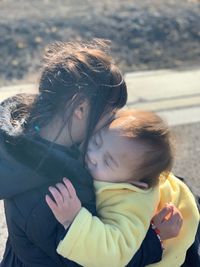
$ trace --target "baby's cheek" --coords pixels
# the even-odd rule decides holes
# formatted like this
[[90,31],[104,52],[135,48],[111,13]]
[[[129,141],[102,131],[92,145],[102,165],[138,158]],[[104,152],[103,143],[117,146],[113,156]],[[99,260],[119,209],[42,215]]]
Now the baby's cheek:
[[109,171],[105,169],[101,170],[98,174],[99,178],[99,180],[105,181],[109,181],[110,175]]
[[94,170],[90,172],[90,173],[94,180],[99,180],[100,175],[98,171],[99,170]]
[[96,180],[103,181],[107,181],[107,177],[106,179],[107,176],[105,171],[101,169],[99,169],[95,171],[93,175],[93,178]]
[[101,172],[97,171],[96,170],[95,174],[94,174],[96,179],[101,181],[103,179],[103,175],[102,177]]

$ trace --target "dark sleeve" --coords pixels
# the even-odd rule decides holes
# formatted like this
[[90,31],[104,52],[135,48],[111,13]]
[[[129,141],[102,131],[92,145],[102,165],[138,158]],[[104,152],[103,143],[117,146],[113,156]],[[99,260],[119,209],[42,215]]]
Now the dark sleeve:
[[[45,201],[45,194],[48,192],[45,184],[43,188],[39,188],[23,194],[19,195],[12,199],[5,200],[5,206],[7,217],[7,221],[9,228],[10,239],[12,239],[12,245],[16,254],[26,266],[33,266],[35,263],[37,266],[60,267],[74,267],[81,266],[57,254],[56,250],[60,241],[66,232],[63,226],[57,222]],[[90,201],[93,202],[93,208],[91,204],[91,211],[95,209],[95,201]]]
[[37,187],[47,182],[47,180],[44,176],[40,175],[30,168],[29,168],[24,165],[17,162],[12,162],[12,164],[4,159],[0,159],[0,199],[4,199],[15,196],[16,195]]
[[[13,211],[13,200],[6,200],[6,210],[8,214],[10,211],[12,216],[8,216],[9,231],[11,229],[10,238],[11,243],[7,241],[7,250],[11,252],[5,257],[4,262],[5,266],[7,266],[7,262],[10,262],[9,266],[26,266],[35,266],[62,267],[66,266],[71,267],[79,266],[79,265],[66,259],[65,259],[56,253],[56,248],[59,240],[63,234],[64,228],[55,221],[47,211],[43,210],[43,216],[42,216],[36,212],[33,212],[33,216],[30,216],[30,220],[28,215],[25,210],[23,214],[17,210],[18,204],[20,204],[20,199],[16,202],[16,206]],[[27,203],[29,203],[30,199],[27,199]],[[11,205],[9,210],[9,201]]]
[[[46,255],[45,259],[42,260],[47,262],[51,265],[47,265],[51,267],[53,262],[55,267],[56,264],[63,267],[66,266],[71,267],[80,266],[80,265],[65,258],[57,254],[56,250],[59,243],[63,238],[67,232],[62,225],[57,222],[54,216],[49,208],[45,202],[44,196],[41,198],[40,192],[37,197],[37,192],[34,193],[34,198],[37,199],[39,195],[41,199],[37,206],[32,210],[31,214],[28,218],[26,232],[28,239],[35,245],[34,248],[38,250],[38,255]],[[92,198],[88,207],[93,214],[95,214],[95,202]],[[91,195],[92,197],[92,192]]]
[[155,232],[152,228],[151,226],[150,226],[144,240],[143,241],[139,249],[133,257],[127,266],[128,267],[144,267],[150,264],[158,262],[162,259],[162,255],[163,251],[161,245],[161,244]]

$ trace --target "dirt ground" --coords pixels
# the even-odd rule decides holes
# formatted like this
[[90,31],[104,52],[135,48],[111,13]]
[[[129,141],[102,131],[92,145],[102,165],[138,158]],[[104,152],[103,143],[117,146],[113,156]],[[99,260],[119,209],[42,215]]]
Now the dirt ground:
[[[180,67],[185,67],[199,65],[200,61],[200,0],[127,0],[119,1],[103,0],[99,1],[89,0],[56,0],[52,1],[48,0],[0,0],[0,85],[18,83],[30,81],[34,82],[41,64],[41,55],[48,43],[59,40],[66,41],[89,39],[95,37],[108,39],[112,40],[112,52],[124,72],[131,71]],[[194,157],[194,151],[199,154],[199,148],[192,142],[188,142],[187,138],[191,138],[194,140],[199,140],[199,125],[194,127],[186,126],[182,128],[175,128],[178,138],[182,137],[184,143],[189,145],[184,146],[179,152],[184,162],[187,158],[189,153]],[[1,259],[7,235],[2,202],[0,200],[0,259]],[[189,170],[177,162],[175,169],[181,176],[189,175]],[[194,179],[190,181],[198,186],[199,182]]]

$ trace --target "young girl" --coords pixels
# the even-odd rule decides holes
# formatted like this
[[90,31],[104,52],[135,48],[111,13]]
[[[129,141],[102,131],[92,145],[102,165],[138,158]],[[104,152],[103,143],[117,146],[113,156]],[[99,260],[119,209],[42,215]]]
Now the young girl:
[[[120,71],[107,52],[108,48],[104,40],[86,43],[57,43],[50,46],[45,55],[45,59],[39,83],[39,95],[33,95],[24,94],[11,97],[0,104],[0,199],[4,198],[6,219],[9,234],[1,267],[62,267],[77,266],[79,265],[56,254],[56,248],[60,239],[65,235],[65,229],[59,224],[46,204],[44,197],[47,193],[49,185],[62,181],[62,177],[66,176],[70,178],[74,186],[83,206],[96,216],[95,195],[93,185],[93,180],[91,176],[78,159],[79,155],[75,145],[84,142],[83,149],[87,147],[88,141],[95,129],[99,129],[109,121],[116,110],[126,105],[127,95],[126,85]],[[157,261],[161,256],[161,249],[160,242],[151,226],[146,237],[139,250],[132,260],[134,267]]]
[[57,241],[65,233],[50,212],[44,200],[44,196],[47,192],[48,186],[52,183],[59,182],[62,177],[67,175],[72,179],[83,205],[89,209],[92,213],[96,215],[95,197],[92,178],[77,159],[77,150],[75,144],[82,142],[86,145],[95,127],[101,127],[112,115],[115,110],[124,106],[127,99],[126,85],[120,71],[106,51],[108,48],[105,41],[96,41],[87,43],[58,43],[51,45],[46,52],[39,85],[39,95],[18,95],[4,101],[0,106],[0,197],[4,198],[6,219],[9,235],[1,267],[42,267],[46,266],[51,267],[76,266],[78,265],[59,256],[56,252]]
[[[152,112],[134,111],[119,111],[115,119],[106,128],[102,129],[95,134],[89,143],[86,155],[86,165],[93,178],[96,191],[96,201],[98,217],[94,216],[87,210],[81,204],[72,185],[68,180],[64,179],[64,185],[59,183],[54,187],[49,188],[54,200],[46,195],[46,200],[56,218],[66,229],[69,227],[67,234],[59,244],[57,250],[59,254],[76,262],[85,267],[104,266],[104,267],[117,266],[121,267],[127,265],[133,255],[139,248],[144,238],[152,218],[159,203],[159,210],[166,203],[172,202],[180,211],[183,217],[183,226],[179,235],[172,240],[166,240],[166,235],[161,236],[165,248],[162,261],[154,266],[179,267],[184,261],[187,249],[193,244],[199,220],[199,213],[193,197],[189,189],[179,180],[171,174],[167,177],[172,165],[172,154],[168,128],[160,118]],[[155,216],[154,221],[158,227],[170,221],[174,227],[174,237],[181,227],[182,221],[176,210],[167,206],[159,216]],[[158,181],[161,176],[165,177],[167,181]],[[159,196],[158,183],[160,182],[161,200]]]

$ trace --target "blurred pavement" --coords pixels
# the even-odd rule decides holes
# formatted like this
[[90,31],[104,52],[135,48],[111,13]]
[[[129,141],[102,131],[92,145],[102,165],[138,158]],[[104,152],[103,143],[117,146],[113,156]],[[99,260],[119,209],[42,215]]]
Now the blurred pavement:
[[186,71],[170,70],[152,71],[126,74],[125,78],[126,80],[129,92],[129,96],[128,107],[135,107],[147,110],[152,110],[158,112],[162,116],[166,118],[171,126],[179,125],[183,124],[200,122],[200,69]]
[[[124,76],[127,83],[128,91],[128,100],[127,107],[129,108],[133,107],[148,110],[152,110],[157,112],[168,120],[168,123],[172,126],[190,123],[195,123],[200,121],[200,69],[194,69],[190,70],[168,70],[152,71],[128,73]],[[37,92],[36,85],[32,84],[21,84],[23,85],[8,86],[0,88],[0,101],[15,93],[30,92]]]

